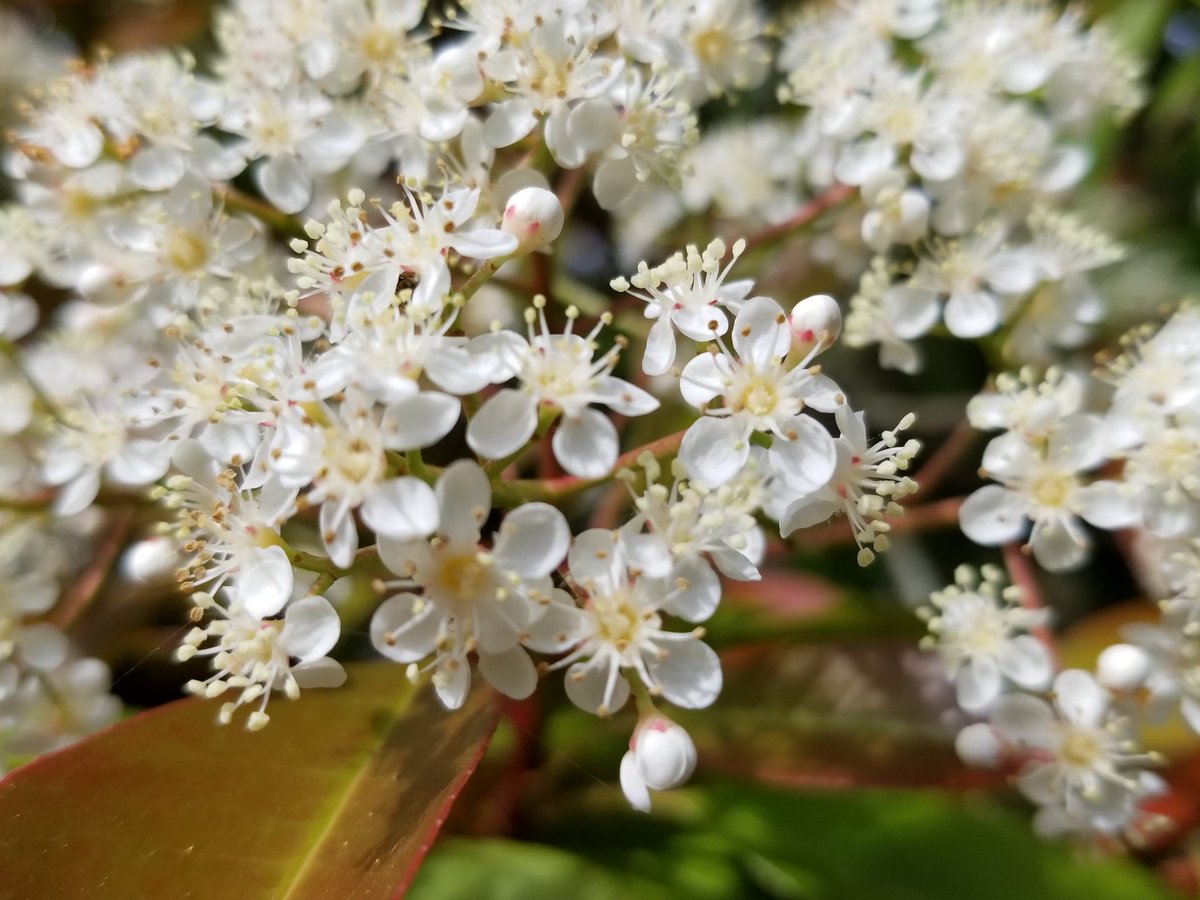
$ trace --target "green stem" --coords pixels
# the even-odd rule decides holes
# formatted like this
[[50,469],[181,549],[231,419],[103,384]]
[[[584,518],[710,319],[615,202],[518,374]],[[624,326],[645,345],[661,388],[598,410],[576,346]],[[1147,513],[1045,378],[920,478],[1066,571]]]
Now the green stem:
[[266,202],[243,193],[231,187],[220,190],[219,195],[225,208],[249,214],[280,234],[308,239],[302,223],[297,217],[281,212]]
[[457,297],[465,304],[483,285],[487,283],[502,265],[512,257],[507,256],[501,258],[488,260],[481,265],[462,285],[457,293]]

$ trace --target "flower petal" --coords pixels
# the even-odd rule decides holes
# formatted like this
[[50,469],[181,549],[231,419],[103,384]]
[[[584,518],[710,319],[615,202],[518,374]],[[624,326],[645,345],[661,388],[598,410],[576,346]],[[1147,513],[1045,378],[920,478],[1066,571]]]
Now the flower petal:
[[537,410],[535,400],[526,392],[505,388],[486,401],[470,420],[467,430],[467,443],[474,452],[488,459],[501,459],[519,450],[530,440],[537,428]]
[[487,476],[477,464],[469,460],[459,460],[446,468],[438,479],[435,489],[438,500],[440,515],[439,531],[453,541],[474,544],[478,542],[481,528],[491,509],[491,489]]
[[362,506],[360,512],[363,522],[378,535],[395,540],[407,540],[427,537],[439,527],[439,505],[434,490],[428,485],[414,477],[399,477],[380,484]]
[[327,655],[336,644],[340,636],[340,619],[330,603],[323,596],[307,596],[289,605],[284,617],[284,625],[279,638],[289,656],[308,662]]
[[567,472],[579,478],[602,478],[611,471],[619,453],[619,438],[615,427],[609,418],[595,409],[585,408],[577,418],[563,417],[552,437],[552,446],[555,457]]
[[522,505],[505,517],[501,525],[494,545],[493,554],[504,566],[512,569],[523,578],[539,578],[547,576],[562,562],[568,551],[571,535],[564,515],[548,503],[534,502]]

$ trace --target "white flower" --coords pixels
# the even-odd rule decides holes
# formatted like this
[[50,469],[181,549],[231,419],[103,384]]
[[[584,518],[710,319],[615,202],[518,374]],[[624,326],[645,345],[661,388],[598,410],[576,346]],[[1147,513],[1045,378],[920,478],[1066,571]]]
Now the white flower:
[[968,497],[960,509],[960,523],[967,536],[978,543],[993,546],[1021,539],[1032,519],[1033,526],[1029,544],[1038,563],[1050,571],[1065,571],[1082,564],[1092,543],[1079,521],[1080,517],[1100,528],[1121,528],[1134,524],[1140,516],[1138,498],[1123,484],[1103,479],[1084,484],[1078,475],[1098,466],[1105,459],[1105,438],[1101,421],[1087,414],[1076,413],[1061,420],[1044,443],[1032,444],[1016,433],[1008,433],[993,440],[984,452],[983,471],[1003,484],[984,486]]
[[[734,477],[744,466],[750,451],[750,437],[757,431],[775,436],[770,448],[771,465],[780,478],[798,490],[816,490],[827,482],[836,465],[835,443],[823,426],[802,412],[806,406],[831,413],[845,401],[837,384],[807,364],[820,348],[815,347],[791,369],[783,364],[793,341],[787,315],[774,300],[760,296],[744,303],[737,315],[732,328],[736,357],[722,344],[694,358],[682,371],[680,387],[685,400],[706,413],[687,430],[678,453],[690,476],[716,486]],[[719,396],[723,404],[717,409],[708,405]]]
[[632,565],[638,551],[630,552],[629,545],[640,539],[593,528],[578,535],[572,543],[567,561],[572,579],[581,589],[584,606],[576,607],[566,596],[557,596],[533,626],[524,644],[532,649],[550,653],[570,652],[550,668],[568,667],[564,683],[568,697],[582,709],[606,717],[626,704],[630,691],[627,678],[637,678],[651,693],[684,708],[703,708],[713,703],[723,684],[720,663],[714,651],[702,642],[703,629],[680,633],[663,630],[660,612],[672,599],[672,587],[663,580],[639,574]]
[[[218,617],[203,628],[193,627],[176,653],[182,661],[197,656],[212,656],[216,673],[203,681],[193,680],[186,685],[192,694],[215,698],[230,690],[239,692],[237,699],[222,705],[218,718],[222,724],[228,724],[239,707],[261,699],[257,709],[248,716],[246,727],[257,731],[268,723],[269,717],[265,711],[272,692],[281,691],[290,699],[297,699],[301,688],[336,687],[344,683],[346,675],[341,666],[327,656],[340,637],[340,620],[330,603],[323,596],[308,596],[289,604],[282,620],[262,620],[236,605],[226,608],[205,593],[193,596],[199,608],[213,611]],[[200,649],[209,640],[216,641],[212,646]]]
[[536,684],[536,671],[520,642],[555,590],[550,576],[565,556],[571,533],[562,514],[545,503],[525,503],[504,518],[490,550],[481,546],[481,529],[491,510],[491,491],[486,474],[472,461],[461,460],[448,467],[437,480],[438,532],[430,541],[379,539],[382,562],[402,579],[385,583],[386,588],[420,589],[420,595],[406,590],[384,601],[371,620],[371,639],[378,652],[393,660],[414,665],[433,656],[423,669],[434,669],[433,685],[443,703],[452,710],[462,705],[470,685],[469,652],[478,653],[480,674],[501,692],[518,699],[531,695]]
[[746,241],[740,240],[734,244],[729,262],[722,269],[721,262],[726,253],[726,244],[716,238],[701,253],[695,245],[687,245],[686,254],[676,253],[660,265],[650,268],[645,262],[639,263],[638,272],[629,279],[614,279],[610,286],[646,302],[645,317],[654,321],[647,339],[642,368],[648,375],[659,375],[668,371],[676,357],[675,329],[693,341],[705,341],[728,332],[728,318],[723,308],[737,312],[754,284],[747,279],[725,283],[730,270],[744,250]]
[[680,786],[690,778],[696,763],[696,748],[687,731],[676,723],[660,715],[652,715],[640,721],[630,741],[630,749],[621,760],[620,779],[623,792],[633,808],[646,812],[651,808],[649,790],[668,790]]
[[1032,368],[1025,368],[1016,374],[1002,373],[995,377],[994,390],[975,395],[967,405],[967,416],[972,427],[982,430],[1003,430],[1016,433],[1031,442],[1046,438],[1064,418],[1081,410],[1086,382],[1078,373],[1051,368],[1039,379]]
[[485,124],[485,138],[494,148],[509,146],[529,134],[542,116],[545,143],[557,163],[565,169],[581,167],[589,154],[609,145],[615,133],[617,113],[601,95],[622,70],[622,60],[596,55],[588,15],[557,7],[537,18],[521,37],[484,56],[482,63],[484,74],[502,89],[504,98],[493,108]]
[[883,519],[904,513],[898,501],[916,491],[917,483],[904,473],[920,448],[919,442],[911,440],[899,445],[896,434],[911,427],[914,421],[912,414],[905,416],[893,431],[885,431],[879,441],[868,445],[864,413],[854,411],[844,405],[834,413],[842,435],[835,441],[837,458],[835,469],[828,482],[815,491],[802,493],[790,500],[779,519],[781,535],[786,537],[796,530],[823,522],[835,514],[845,515],[852,528],[859,551],[860,564],[868,564],[873,558],[873,551],[885,550],[888,545],[887,532],[890,527]]
[[632,196],[638,185],[654,180],[673,186],[679,185],[682,155],[685,148],[695,143],[698,137],[696,118],[688,105],[679,99],[676,79],[655,73],[645,81],[637,69],[625,68],[610,91],[609,97],[619,113],[619,125],[606,145],[605,159],[596,167],[592,191],[602,208],[612,211]]
[[1069,669],[1057,675],[1053,685],[1054,706],[1026,693],[1009,693],[1000,698],[991,715],[991,725],[1011,749],[1030,753],[1016,782],[1023,794],[1041,807],[1034,826],[1044,833],[1081,829],[1107,834],[1118,833],[1128,826],[1136,814],[1139,801],[1154,791],[1155,783],[1142,769],[1153,757],[1135,751],[1123,722],[1110,713],[1110,697],[1087,672]]
[[438,526],[433,491],[424,482],[412,477],[387,478],[386,449],[392,445],[399,426],[390,425],[391,410],[381,411],[359,392],[350,388],[335,413],[326,407],[316,420],[299,407],[289,407],[282,416],[270,445],[270,470],[283,488],[295,490],[310,487],[304,497],[305,505],[320,506],[321,539],[334,564],[348,569],[357,550],[359,536],[352,512],[360,507],[364,523],[378,534],[399,540],[428,535]]
[[252,172],[264,196],[283,213],[296,213],[305,209],[312,200],[313,176],[338,170],[361,148],[366,136],[364,130],[346,108],[335,105],[331,99],[309,85],[291,84],[278,88],[267,89],[254,84],[244,83],[231,90],[219,120],[222,129],[244,139],[237,147],[245,158],[261,160]]
[[564,334],[551,334],[544,313],[545,298],[538,296],[525,316],[529,329],[529,343],[513,344],[520,389],[505,388],[489,398],[470,420],[466,440],[473,451],[489,459],[504,459],[524,447],[537,431],[540,407],[562,414],[551,441],[554,456],[568,473],[583,478],[601,478],[610,472],[618,456],[619,442],[617,431],[609,418],[590,405],[602,404],[624,415],[643,415],[658,408],[659,402],[645,391],[611,374],[623,344],[619,343],[595,359],[599,330],[612,319],[606,313],[587,335],[575,335],[572,329],[579,312],[573,308],[567,310],[568,323]]
[[998,569],[986,565],[979,572],[962,565],[955,572],[956,583],[930,596],[932,605],[920,611],[928,619],[930,635],[923,644],[940,655],[949,676],[955,683],[959,705],[968,712],[979,713],[989,710],[1001,694],[1006,679],[1025,690],[1042,690],[1049,686],[1054,666],[1046,646],[1027,631],[1046,622],[1046,610],[1029,610],[1020,606],[1019,589],[1004,585],[1004,578]]
[[406,307],[422,317],[440,312],[452,288],[447,252],[452,250],[463,256],[486,260],[514,253],[519,243],[514,236],[492,228],[462,228],[474,214],[480,197],[480,189],[456,189],[445,192],[441,198],[417,194],[406,188],[405,202],[396,201],[389,209],[380,211],[387,223],[382,227],[372,227],[362,206],[366,198],[361,189],[349,192],[350,207],[343,208],[339,201],[332,201],[327,210],[330,222],[308,221],[306,230],[315,241],[311,249],[305,241],[294,241],[292,247],[304,256],[289,263],[301,290],[307,293],[329,292],[334,314],[333,339],[340,339],[345,326],[337,327],[363,303],[376,315],[394,302],[398,290],[412,290]]
[[997,227],[982,228],[969,238],[935,244],[930,254],[920,261],[906,288],[932,297],[946,295],[943,317],[946,326],[955,337],[973,338],[988,334],[997,328],[1008,312],[1008,298],[1023,295],[1033,288],[1039,279],[1034,257],[1031,253],[1005,248],[1003,230]]
[[[663,609],[695,623],[707,619],[715,610],[721,596],[721,585],[708,560],[725,576],[736,580],[757,580],[766,542],[754,516],[769,494],[770,469],[763,449],[754,448],[745,468],[735,478],[713,489],[700,480],[688,480],[678,459],[673,465],[673,482],[669,488],[657,482],[662,470],[652,455],[644,454],[638,461],[645,471],[646,490],[633,498],[637,513],[622,529],[622,534],[633,535],[644,526],[649,529],[649,540],[634,540],[633,547],[644,548],[658,559],[638,559],[643,568],[657,576],[668,575],[675,589]],[[632,480],[633,471],[625,470],[621,476]],[[664,563],[670,566],[669,573],[663,571]]]

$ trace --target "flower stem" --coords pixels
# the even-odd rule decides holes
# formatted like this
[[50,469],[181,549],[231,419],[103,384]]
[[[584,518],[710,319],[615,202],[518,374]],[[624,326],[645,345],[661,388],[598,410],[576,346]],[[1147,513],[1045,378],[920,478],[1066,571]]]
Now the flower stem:
[[746,252],[762,247],[768,246],[813,222],[829,209],[842,203],[855,193],[856,188],[836,182],[801,207],[790,217],[782,222],[764,228],[746,239]]

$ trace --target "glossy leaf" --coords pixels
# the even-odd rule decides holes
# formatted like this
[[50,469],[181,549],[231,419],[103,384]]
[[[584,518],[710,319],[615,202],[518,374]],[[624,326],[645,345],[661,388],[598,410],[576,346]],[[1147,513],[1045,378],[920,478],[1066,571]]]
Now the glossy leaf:
[[351,897],[365,899],[394,896],[411,878],[453,802],[481,756],[498,720],[492,695],[477,689],[460,712],[446,713],[428,691],[419,691],[392,665],[351,666],[348,682],[342,689],[306,692],[300,702],[272,701],[270,725],[256,733],[215,724],[216,703],[187,699],[144,713],[62,751],[38,759],[0,782],[0,869],[5,896],[282,898]]

